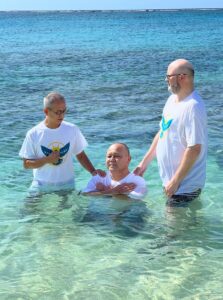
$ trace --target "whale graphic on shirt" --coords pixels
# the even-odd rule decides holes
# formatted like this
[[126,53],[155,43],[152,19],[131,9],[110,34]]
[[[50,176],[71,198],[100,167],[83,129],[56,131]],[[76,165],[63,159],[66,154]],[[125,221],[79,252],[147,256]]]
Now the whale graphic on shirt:
[[61,148],[60,149],[58,145],[57,147],[52,147],[52,149],[50,149],[46,147],[41,145],[41,149],[45,156],[49,156],[53,151],[59,151],[60,153],[60,157],[57,163],[53,163],[53,165],[58,165],[62,163],[63,160],[62,156],[63,158],[67,153],[68,152],[70,147],[70,143],[67,143],[66,145]]
[[168,130],[173,120],[173,119],[166,120],[163,115],[162,119],[161,124],[160,128],[161,126],[160,138],[162,138],[164,134],[164,132]]

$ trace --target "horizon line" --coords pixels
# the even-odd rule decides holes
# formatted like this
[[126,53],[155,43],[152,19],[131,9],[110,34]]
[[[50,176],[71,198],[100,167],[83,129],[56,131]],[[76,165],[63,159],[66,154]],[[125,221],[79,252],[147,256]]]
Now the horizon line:
[[123,11],[129,11],[144,12],[163,11],[170,11],[189,10],[223,10],[223,6],[222,8],[215,7],[217,8],[201,7],[199,8],[154,8],[134,9],[129,9],[125,8],[121,9],[15,9],[1,10],[0,8],[0,12],[61,12],[107,12],[111,11],[113,12],[118,11],[116,12]]

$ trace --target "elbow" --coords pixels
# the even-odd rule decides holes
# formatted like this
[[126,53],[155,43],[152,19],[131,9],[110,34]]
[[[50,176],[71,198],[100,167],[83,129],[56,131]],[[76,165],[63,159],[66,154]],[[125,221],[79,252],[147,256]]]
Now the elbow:
[[80,153],[76,155],[76,157],[79,161],[83,159],[84,155],[84,151],[80,152]]
[[201,149],[202,145],[200,144],[198,144],[192,147],[190,147],[190,149],[193,153],[195,157],[198,157],[200,155],[201,151]]
[[28,160],[23,160],[23,165],[24,169],[29,169],[29,167]]

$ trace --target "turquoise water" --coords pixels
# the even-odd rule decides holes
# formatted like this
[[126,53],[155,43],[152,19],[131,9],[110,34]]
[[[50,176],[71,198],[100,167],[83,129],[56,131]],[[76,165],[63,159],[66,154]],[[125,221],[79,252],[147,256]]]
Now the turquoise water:
[[[1,90],[0,129],[1,152],[0,161],[0,235],[1,239],[0,258],[0,299],[135,299],[222,299],[223,253],[223,212],[222,191],[223,169],[222,125],[223,39],[223,10],[215,11],[138,12],[19,12],[0,13],[0,86]],[[97,167],[104,168],[104,158],[107,147],[116,140],[129,144],[132,155],[131,170],[141,160],[157,130],[163,106],[168,95],[164,79],[168,62],[180,57],[186,57],[196,66],[196,88],[205,100],[208,114],[209,143],[206,187],[200,200],[187,207],[170,211],[166,209],[156,163],[152,163],[145,176],[148,184],[149,193],[144,202],[122,202],[118,200],[105,198],[96,199],[80,196],[75,192],[68,195],[48,194],[39,199],[27,199],[27,190],[31,182],[32,172],[23,169],[18,153],[26,131],[42,119],[42,99],[49,91],[58,90],[66,96],[69,110],[66,120],[78,124],[90,144],[86,152]],[[87,183],[89,176],[75,161],[76,187],[79,191]]]

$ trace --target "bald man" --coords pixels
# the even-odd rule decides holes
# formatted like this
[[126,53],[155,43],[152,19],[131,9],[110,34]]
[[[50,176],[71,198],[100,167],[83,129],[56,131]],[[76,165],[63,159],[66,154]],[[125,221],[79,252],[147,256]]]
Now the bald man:
[[162,180],[165,193],[168,198],[167,205],[174,206],[180,206],[196,198],[200,193],[205,184],[206,170],[207,142],[207,120],[205,107],[201,98],[194,89],[194,69],[191,63],[184,59],[178,59],[169,64],[167,71],[166,78],[168,89],[171,93],[164,107],[159,131],[156,135],[148,151],[134,172],[138,175],[143,175],[151,161],[156,156],[157,158],[160,176]]
[[129,171],[129,164],[131,160],[129,149],[126,144],[120,143],[115,143],[108,148],[106,156],[106,164],[108,171],[105,177],[98,175],[92,177],[87,186],[83,191],[84,194],[97,195],[103,195],[118,196],[123,195],[129,198],[141,199],[145,196],[146,192],[146,185],[145,180],[141,177]]

